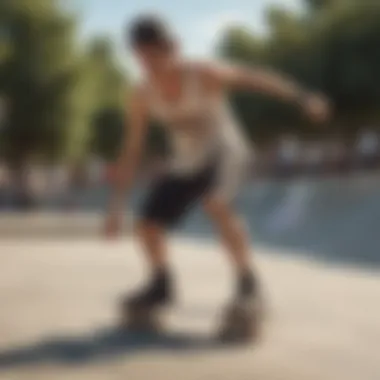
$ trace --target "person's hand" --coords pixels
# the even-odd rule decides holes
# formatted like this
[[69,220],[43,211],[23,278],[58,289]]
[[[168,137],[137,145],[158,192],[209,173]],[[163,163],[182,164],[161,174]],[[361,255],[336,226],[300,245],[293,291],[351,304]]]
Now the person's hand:
[[322,124],[328,120],[330,116],[330,105],[328,101],[323,97],[318,95],[310,94],[304,98],[302,103],[305,114],[314,122]]
[[122,217],[120,212],[109,212],[107,216],[105,221],[104,232],[106,238],[111,240],[116,239],[121,236],[122,228]]

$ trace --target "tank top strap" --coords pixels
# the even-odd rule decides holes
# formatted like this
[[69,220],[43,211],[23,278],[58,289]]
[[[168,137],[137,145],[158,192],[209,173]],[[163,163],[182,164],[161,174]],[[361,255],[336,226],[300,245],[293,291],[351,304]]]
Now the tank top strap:
[[[176,103],[177,107],[188,107],[198,103],[201,96],[201,85],[199,76],[194,66],[190,65],[186,65],[183,69],[181,76],[181,93],[180,97]],[[156,87],[153,82],[148,79],[143,83],[148,101],[153,113],[166,117],[175,106],[176,105],[168,105],[162,97],[159,90]]]

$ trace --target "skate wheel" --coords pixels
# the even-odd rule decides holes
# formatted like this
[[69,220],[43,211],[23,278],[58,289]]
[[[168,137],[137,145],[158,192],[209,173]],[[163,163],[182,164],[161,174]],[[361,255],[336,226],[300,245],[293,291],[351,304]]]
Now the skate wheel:
[[130,330],[134,331],[143,332],[157,333],[162,330],[163,326],[162,313],[163,312],[160,308],[156,307],[152,308],[142,307],[137,308],[122,308],[121,313],[121,317],[120,324],[122,329]]
[[263,319],[263,307],[262,303],[254,302],[256,303],[234,304],[227,309],[221,328],[218,335],[219,340],[226,343],[239,343],[258,342],[261,338]]

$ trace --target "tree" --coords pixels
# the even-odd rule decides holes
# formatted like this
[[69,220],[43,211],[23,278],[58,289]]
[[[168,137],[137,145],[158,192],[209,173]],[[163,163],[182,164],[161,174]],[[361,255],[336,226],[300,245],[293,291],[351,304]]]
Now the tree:
[[[273,7],[267,10],[268,32],[265,36],[259,37],[247,32],[247,28],[241,28],[245,34],[230,29],[226,31],[224,40],[217,52],[228,58],[241,61],[249,65],[260,63],[289,75],[310,88],[321,91],[332,99],[334,106],[334,117],[333,124],[329,130],[331,134],[340,133],[350,138],[367,122],[380,126],[379,110],[380,98],[380,54],[378,48],[380,41],[380,4],[369,0],[305,0],[306,8],[304,12],[294,14],[286,10]],[[235,109],[244,122],[246,130],[252,138],[259,139],[264,136],[273,140],[285,130],[290,130],[305,137],[314,134],[309,132],[323,133],[309,128],[307,121],[301,118],[299,113],[289,105],[282,104],[262,97],[239,93],[234,96]]]
[[90,110],[90,121],[88,130],[87,149],[90,152],[107,160],[115,158],[120,147],[120,143],[124,133],[126,108],[128,100],[128,80],[123,74],[116,60],[112,45],[108,39],[104,38],[96,38],[91,44],[88,58],[89,68],[91,69],[92,87],[93,98]]
[[1,19],[3,42],[7,47],[7,54],[0,62],[0,88],[9,101],[10,107],[8,117],[7,128],[3,129],[1,137],[3,144],[2,156],[9,164],[20,168],[24,166],[28,160],[38,157],[57,159],[64,152],[66,121],[69,112],[68,105],[70,89],[75,78],[74,21],[67,15],[62,13],[55,1],[51,0],[37,0],[32,2],[20,1],[5,1],[1,3]]

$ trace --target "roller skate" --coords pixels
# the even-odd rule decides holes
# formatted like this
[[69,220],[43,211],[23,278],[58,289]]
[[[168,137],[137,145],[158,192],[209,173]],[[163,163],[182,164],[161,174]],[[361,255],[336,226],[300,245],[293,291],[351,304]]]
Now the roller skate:
[[238,280],[237,292],[234,298],[227,307],[225,311],[220,329],[218,332],[218,340],[225,343],[243,343],[256,342],[260,339],[264,317],[264,306],[263,297],[259,288],[258,282],[254,275],[248,272],[240,276]]
[[165,312],[172,301],[172,294],[171,279],[168,273],[161,271],[163,272],[156,273],[150,282],[142,290],[135,294],[124,299],[121,305],[121,327],[130,331],[149,332],[158,333],[163,327],[163,321]]

